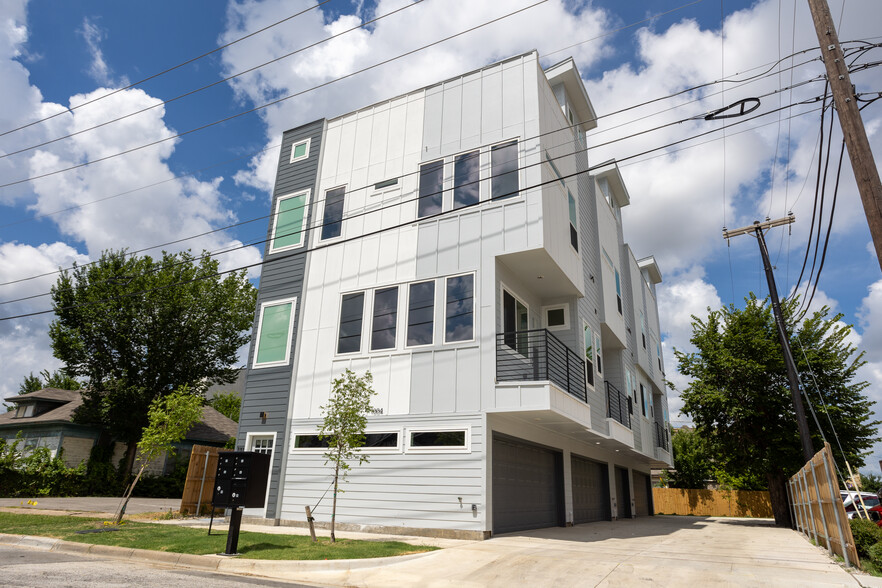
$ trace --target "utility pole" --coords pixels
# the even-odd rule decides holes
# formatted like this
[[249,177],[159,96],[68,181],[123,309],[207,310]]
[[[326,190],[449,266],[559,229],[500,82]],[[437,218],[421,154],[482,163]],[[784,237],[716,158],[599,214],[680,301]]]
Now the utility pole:
[[882,185],[859,110],[854,87],[851,82],[848,69],[829,8],[826,0],[807,0],[811,12],[828,78],[856,181],[863,205],[879,263],[882,269]]
[[775,280],[769,258],[763,230],[793,223],[796,218],[791,214],[786,217],[762,223],[755,221],[753,225],[729,231],[724,228],[723,235],[725,239],[744,234],[755,233],[757,238],[766,274],[773,311],[775,317],[780,343],[783,351],[785,363],[799,430],[805,462],[810,461],[814,455],[814,450],[812,444],[800,391],[800,387],[797,372],[785,326],[784,318],[781,309]]

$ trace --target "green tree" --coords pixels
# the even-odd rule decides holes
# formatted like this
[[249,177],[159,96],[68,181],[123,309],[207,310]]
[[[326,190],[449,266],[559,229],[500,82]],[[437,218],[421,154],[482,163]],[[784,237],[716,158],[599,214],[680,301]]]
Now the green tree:
[[860,481],[860,490],[868,492],[874,492],[878,493],[882,488],[882,476],[872,472],[867,473],[861,472],[858,474]]
[[46,369],[40,371],[40,376],[34,376],[33,372],[26,376],[20,385],[19,394],[26,394],[38,391],[45,388],[54,388],[66,390],[81,390],[82,384],[62,370],[57,370],[51,373]]
[[334,488],[331,521],[331,540],[335,543],[335,518],[339,483],[345,480],[351,467],[350,461],[357,461],[359,465],[369,461],[368,456],[364,453],[355,453],[357,449],[365,444],[365,429],[370,408],[370,401],[374,393],[372,389],[372,375],[368,371],[361,378],[348,369],[341,376],[332,381],[332,389],[328,404],[322,407],[323,421],[319,431],[319,439],[328,443],[328,451],[324,454],[326,461],[334,463]]
[[674,459],[674,470],[669,470],[665,475],[668,486],[672,488],[693,489],[706,489],[708,480],[713,479],[713,463],[703,438],[696,433],[694,429],[683,427],[674,431],[671,437],[671,441]]
[[228,418],[238,423],[241,409],[241,397],[234,391],[225,392],[219,393],[207,401],[207,404]]
[[181,441],[190,429],[201,417],[203,402],[201,394],[195,393],[186,385],[168,394],[157,398],[151,404],[148,411],[148,424],[143,430],[141,438],[137,445],[140,467],[136,475],[127,488],[116,514],[115,525],[120,523],[133,490],[151,461],[170,451],[173,445]]
[[[789,526],[790,518],[785,485],[788,478],[804,465],[799,435],[784,362],[770,305],[751,294],[742,310],[731,306],[710,313],[705,320],[694,317],[692,343],[698,351],[687,353],[675,350],[680,372],[693,380],[681,395],[684,402],[683,413],[693,418],[697,432],[705,441],[718,470],[734,478],[765,479],[777,525]],[[828,423],[833,423],[845,455],[836,449],[834,456],[842,468],[846,458],[856,468],[864,464],[863,456],[876,440],[878,421],[871,420],[871,402],[862,393],[868,383],[854,381],[857,369],[864,364],[863,356],[846,339],[852,327],[839,323],[841,314],[828,318],[827,307],[794,326],[798,299],[782,302],[788,334],[807,397],[827,437],[834,438]],[[810,421],[814,448],[819,451],[823,443],[817,425]],[[821,403],[818,388],[826,401]]]
[[236,378],[237,349],[249,341],[257,293],[243,272],[220,277],[217,262],[206,253],[197,258],[187,252],[176,254],[164,253],[159,261],[148,257],[129,256],[123,251],[106,251],[97,262],[63,272],[51,290],[56,317],[50,327],[54,355],[63,361],[67,374],[88,379],[83,405],[76,415],[78,422],[102,426],[113,437],[128,444],[122,474],[128,475],[133,468],[136,444],[147,421],[148,408],[153,401],[186,384],[201,394],[207,382],[230,383]]

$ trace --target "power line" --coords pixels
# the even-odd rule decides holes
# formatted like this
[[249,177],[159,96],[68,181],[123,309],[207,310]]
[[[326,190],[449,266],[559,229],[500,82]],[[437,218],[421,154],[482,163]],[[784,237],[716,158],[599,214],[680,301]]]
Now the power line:
[[103,95],[48,116],[0,133],[0,137],[49,120],[58,116],[96,102],[160,76],[180,68],[233,45],[241,41],[256,35],[285,22],[328,3],[331,0],[324,0],[315,5],[262,28],[188,60],[142,79],[121,88],[116,89]]
[[[455,213],[490,202],[499,202],[510,196],[548,185],[607,167],[609,163],[605,162],[573,173],[555,177],[549,180],[521,188],[513,192],[450,210],[440,212],[379,229],[367,233],[309,247],[305,246],[291,252],[274,254],[272,262],[323,249],[339,244],[380,234],[387,231],[412,225],[416,222],[423,222]],[[185,281],[105,299],[87,304],[88,306],[116,300],[216,276],[242,271],[265,264],[265,259],[258,262],[241,266]],[[721,128],[715,128],[696,135],[675,141],[618,159],[617,162],[630,160],[652,152],[689,141],[695,138],[718,132]],[[51,309],[5,317],[0,317],[0,321],[11,320],[52,313],[60,309]],[[777,109],[770,112],[737,121],[727,126],[739,125],[759,117],[775,113]],[[358,216],[373,214],[391,206],[362,212]],[[400,202],[392,206],[398,206],[407,202],[417,202],[418,198]],[[802,103],[796,103],[782,108],[790,108]],[[312,230],[319,227],[310,227],[306,230]],[[532,165],[541,165],[542,161]]]
[[540,0],[534,3],[441,39],[366,67],[292,94],[271,101],[255,107],[197,127],[119,152],[71,166],[22,179],[0,184],[0,188],[16,185],[62,173],[104,161],[150,147],[206,129],[264,109],[302,95],[398,60],[429,48],[495,23],[544,3],[549,0]]

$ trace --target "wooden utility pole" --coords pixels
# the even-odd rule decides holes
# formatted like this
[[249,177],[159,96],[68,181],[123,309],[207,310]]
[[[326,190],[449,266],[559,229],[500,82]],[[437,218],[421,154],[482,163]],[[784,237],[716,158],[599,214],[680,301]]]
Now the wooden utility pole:
[[803,450],[804,458],[806,462],[810,461],[815,453],[813,449],[800,389],[798,374],[790,345],[783,314],[780,307],[780,302],[764,236],[763,230],[795,222],[795,217],[791,214],[786,217],[762,223],[756,221],[752,226],[744,227],[730,231],[724,229],[723,237],[727,239],[744,234],[755,233],[758,241],[767,279],[770,297],[780,342],[784,356],[790,388]]
[[830,12],[827,0],[807,0],[810,8],[835,105],[863,205],[879,263],[882,269],[882,185],[859,110],[854,88],[851,82],[847,65]]

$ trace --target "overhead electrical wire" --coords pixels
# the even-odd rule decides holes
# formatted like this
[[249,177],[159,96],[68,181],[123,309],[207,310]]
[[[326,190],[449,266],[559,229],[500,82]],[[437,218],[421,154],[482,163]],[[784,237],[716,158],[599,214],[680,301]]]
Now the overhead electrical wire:
[[539,0],[534,3],[464,30],[406,52],[381,61],[306,89],[302,90],[206,124],[135,147],[78,164],[10,182],[0,184],[0,189],[24,183],[80,168],[144,149],[212,127],[264,109],[302,95],[352,77],[411,55],[482,28],[533,8],[549,0]]
[[[401,223],[328,243],[321,243],[312,247],[304,246],[293,252],[273,254],[273,262],[310,252],[327,248],[338,244],[368,237],[391,230],[404,227],[454,213],[458,213],[468,208],[486,204],[489,200],[484,200],[458,208],[441,212],[416,219],[410,219]],[[88,305],[115,300],[133,295],[184,284],[214,276],[237,272],[263,265],[267,260],[261,261],[218,272],[190,280],[169,284],[159,288],[155,288],[97,301]],[[533,185],[520,188],[511,195],[534,189],[594,171],[608,167],[611,162],[603,162],[583,170],[560,176]],[[630,160],[652,152],[660,150],[717,132],[721,129],[717,128],[617,159],[616,163]],[[39,311],[4,317],[0,317],[0,321],[11,320],[56,312],[57,308]],[[734,126],[742,124],[763,116],[776,113],[776,108],[775,110],[731,123],[726,126]],[[374,213],[391,207],[383,207],[379,209],[367,210],[357,215],[353,215],[343,220]],[[405,203],[418,201],[418,198],[399,202],[391,206],[398,206]],[[802,101],[782,108],[790,108],[812,101]],[[324,225],[311,226],[304,230],[314,230]],[[489,202],[502,201],[504,197],[497,197]],[[545,160],[530,165],[530,166],[541,165]],[[254,243],[266,242],[266,239]],[[618,139],[611,142],[616,142],[623,139]],[[441,192],[455,188],[455,186]],[[236,249],[232,249],[225,252],[229,252]]]
[[75,110],[102,100],[123,91],[137,86],[194,62],[272,28],[328,3],[331,0],[324,0],[317,4],[236,39],[188,60],[117,89],[111,91],[88,101],[68,107],[64,110],[43,118],[35,120],[15,128],[0,133],[0,137],[4,136],[40,123],[45,122],[62,114]]

